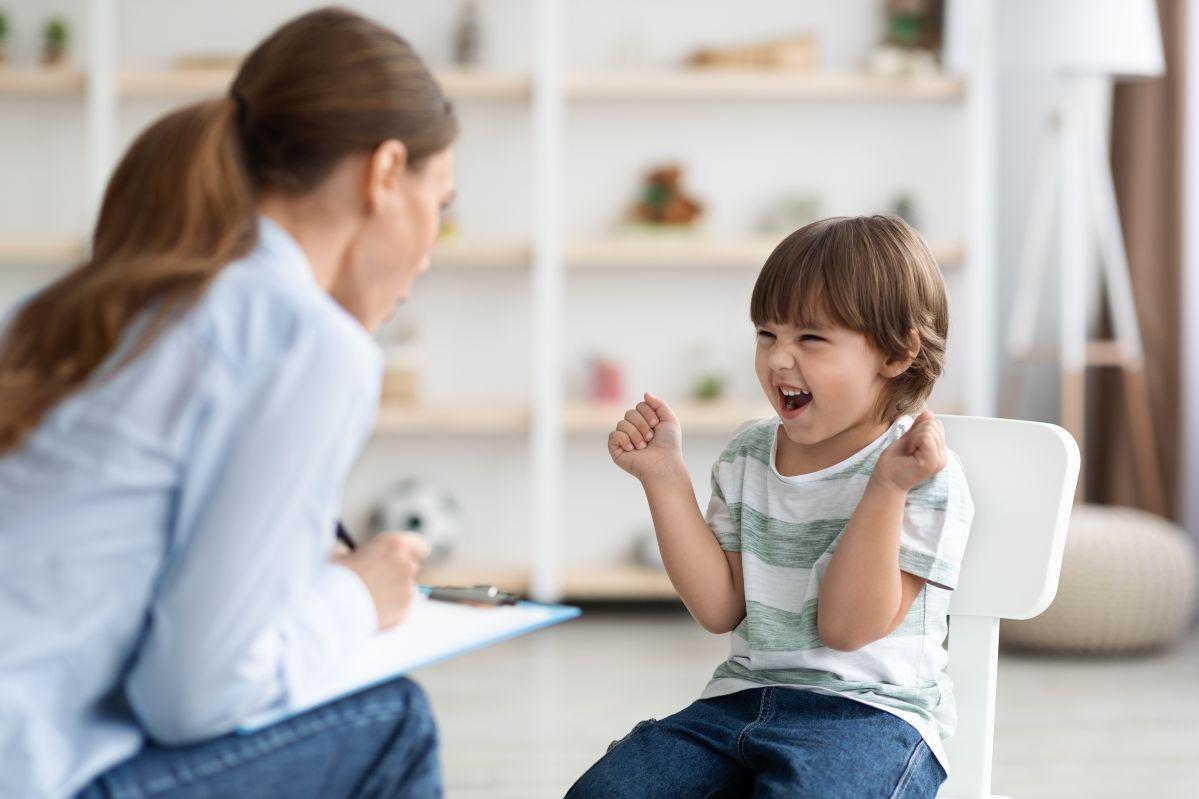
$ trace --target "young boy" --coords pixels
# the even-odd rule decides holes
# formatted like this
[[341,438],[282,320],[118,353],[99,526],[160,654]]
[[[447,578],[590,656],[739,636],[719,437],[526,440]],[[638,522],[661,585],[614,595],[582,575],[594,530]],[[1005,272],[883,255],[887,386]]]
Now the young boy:
[[937,265],[919,235],[897,218],[874,216],[823,220],[792,233],[771,253],[754,286],[750,313],[758,332],[754,369],[778,416],[754,423],[734,437],[712,470],[712,497],[706,518],[701,515],[681,453],[681,425],[667,403],[649,394],[621,420],[607,440],[611,458],[643,483],[668,575],[690,612],[707,631],[731,634],[731,656],[716,669],[700,700],[666,719],[641,722],[578,781],[567,797],[811,797],[842,799],[934,797],[946,774],[942,740],[952,732],[956,714],[946,664],[947,611],[974,511],[960,460],[946,448],[942,424],[922,406],[942,368],[948,327],[946,294]]

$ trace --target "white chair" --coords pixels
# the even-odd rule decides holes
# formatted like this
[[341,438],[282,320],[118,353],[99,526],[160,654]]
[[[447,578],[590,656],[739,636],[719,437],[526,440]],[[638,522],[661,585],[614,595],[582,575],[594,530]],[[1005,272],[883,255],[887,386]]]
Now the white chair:
[[1063,428],[1051,424],[978,417],[942,416],[948,445],[961,458],[975,506],[975,517],[949,614],[949,674],[953,681],[959,721],[954,735],[945,743],[952,773],[938,795],[942,799],[1002,799],[991,794],[995,699],[1000,618],[1026,619],[1045,611],[1056,593],[1080,461],[1077,443]]

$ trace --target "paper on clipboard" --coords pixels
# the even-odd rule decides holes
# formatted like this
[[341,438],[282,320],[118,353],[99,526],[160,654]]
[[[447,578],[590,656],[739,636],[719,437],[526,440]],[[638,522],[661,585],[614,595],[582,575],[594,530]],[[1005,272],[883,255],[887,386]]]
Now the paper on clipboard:
[[421,667],[484,647],[531,631],[577,617],[581,611],[574,607],[525,602],[510,606],[484,607],[430,600],[422,593],[414,601],[409,617],[398,627],[378,634],[349,654],[320,686],[306,695],[293,696],[287,707],[267,711],[249,719],[238,728],[240,732],[251,732],[342,697],[394,678]]

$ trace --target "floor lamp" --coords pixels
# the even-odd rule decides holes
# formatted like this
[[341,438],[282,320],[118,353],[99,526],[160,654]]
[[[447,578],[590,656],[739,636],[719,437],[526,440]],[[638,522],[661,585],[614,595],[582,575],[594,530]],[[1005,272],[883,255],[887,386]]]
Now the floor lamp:
[[[1060,78],[1062,92],[1055,112],[1042,133],[1007,340],[1010,377],[1004,381],[1003,415],[1013,415],[1023,365],[1047,357],[1061,364],[1061,422],[1082,445],[1085,437],[1085,368],[1106,366],[1122,368],[1141,496],[1148,509],[1162,515],[1166,510],[1150,411],[1142,348],[1104,131],[1108,120],[1102,116],[1114,81],[1162,75],[1164,67],[1155,0],[1005,0],[1003,25],[1011,48],[1006,65]],[[1055,352],[1034,347],[1034,332],[1044,271],[1050,260],[1055,220],[1058,237],[1060,333]],[[1113,321],[1114,339],[1092,342],[1087,335],[1087,303],[1092,274],[1098,261]]]

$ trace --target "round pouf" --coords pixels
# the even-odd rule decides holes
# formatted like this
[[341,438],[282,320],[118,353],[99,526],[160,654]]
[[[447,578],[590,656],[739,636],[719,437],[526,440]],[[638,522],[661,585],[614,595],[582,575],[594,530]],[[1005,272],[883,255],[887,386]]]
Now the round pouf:
[[1128,653],[1159,648],[1175,640],[1188,629],[1193,612],[1196,581],[1195,545],[1181,528],[1166,519],[1140,510],[1110,506],[1084,505],[1073,508],[1057,596],[1045,612],[1031,620],[1003,620],[1000,639],[1005,646],[1055,652],[1100,653]]

